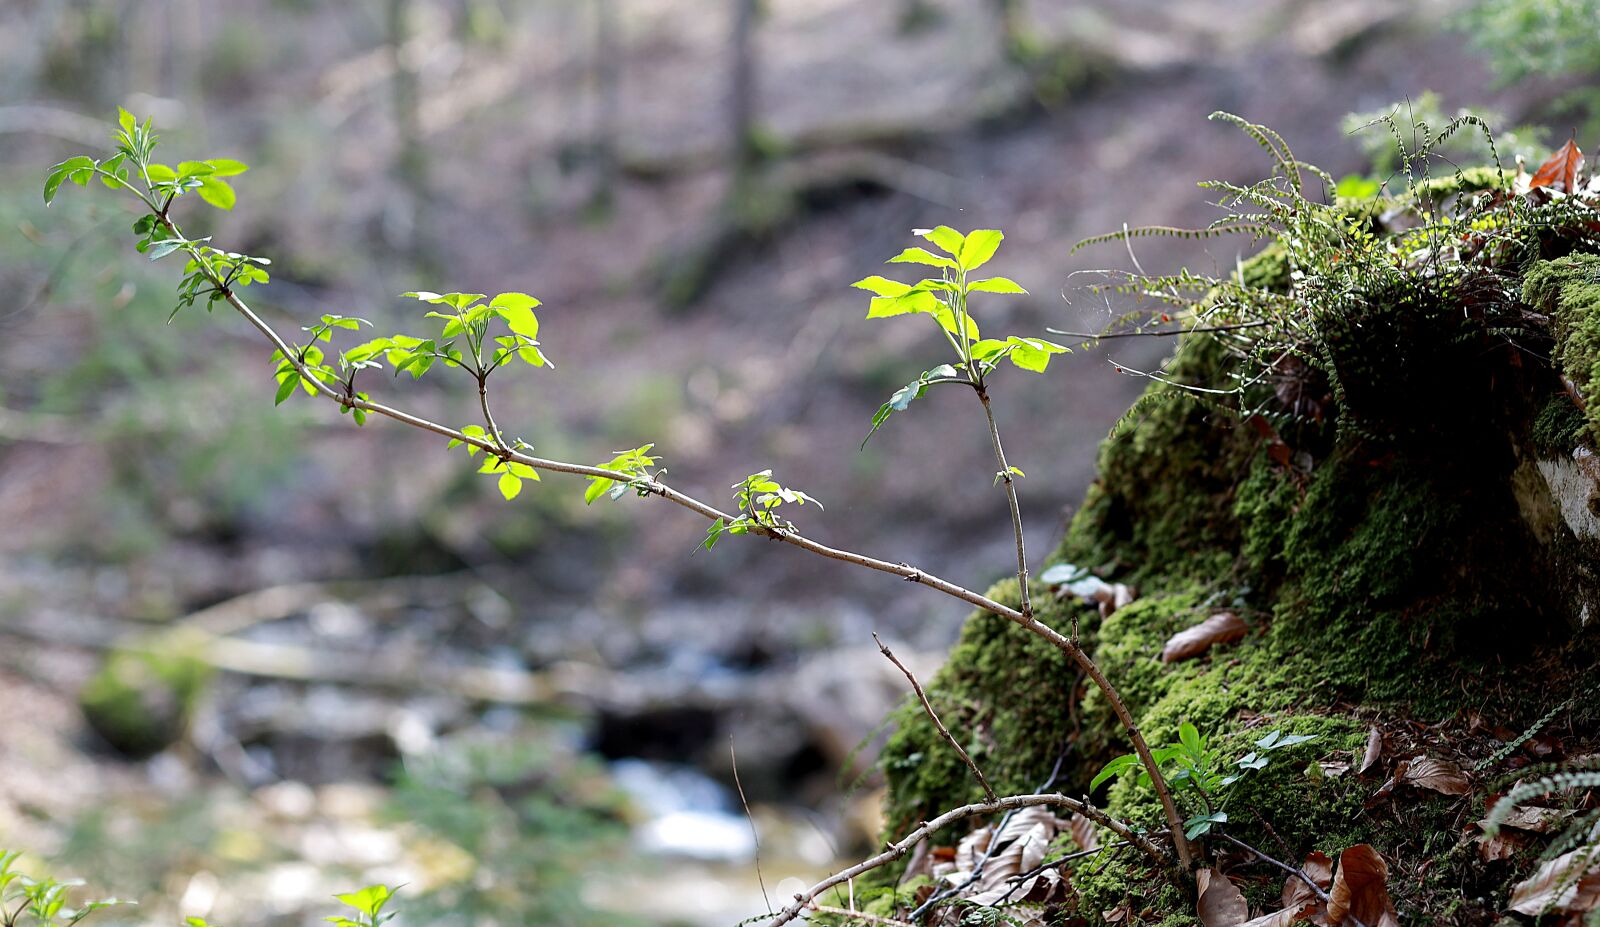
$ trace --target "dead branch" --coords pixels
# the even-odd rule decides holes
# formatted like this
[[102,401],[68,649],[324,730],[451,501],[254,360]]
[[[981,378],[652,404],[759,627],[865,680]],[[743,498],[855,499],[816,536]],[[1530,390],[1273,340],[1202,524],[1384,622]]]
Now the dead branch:
[[951,734],[936,713],[924,690],[914,675],[892,652],[874,632],[872,636],[881,651],[908,679],[924,710],[941,736],[953,749],[978,780],[988,800],[994,802],[998,796],[984,774],[967,752]]

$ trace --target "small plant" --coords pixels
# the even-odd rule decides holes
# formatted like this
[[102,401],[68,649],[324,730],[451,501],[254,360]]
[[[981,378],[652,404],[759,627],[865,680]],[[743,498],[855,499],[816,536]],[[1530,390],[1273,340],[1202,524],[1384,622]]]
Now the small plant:
[[379,927],[395,917],[395,912],[388,912],[384,910],[398,889],[381,884],[373,884],[353,892],[333,896],[355,914],[354,918],[344,914],[329,915],[323,919],[339,927]]
[[[232,209],[237,199],[226,179],[248,169],[232,159],[183,162],[174,168],[152,160],[157,141],[152,125],[120,110],[113,155],[101,161],[80,155],[57,164],[47,175],[44,194],[47,205],[67,181],[86,187],[92,179],[134,198],[141,210],[133,225],[139,251],[157,261],[178,253],[187,258],[174,315],[194,305],[228,305],[268,342],[277,403],[300,392],[333,402],[359,426],[377,415],[432,433],[473,457],[484,454],[478,471],[494,476],[505,499],[517,498],[526,482],[552,472],[586,477],[585,502],[607,495],[656,496],[700,514],[712,523],[702,545],[709,549],[724,535],[758,535],[819,555],[923,584],[1021,626],[1070,658],[1106,696],[1162,803],[1178,868],[1187,870],[1193,856],[1164,777],[1119,693],[1077,641],[1041,622],[1034,614],[1016,481],[1024,472],[1007,460],[991,403],[991,378],[1004,362],[1026,372],[1043,372],[1065,346],[1034,337],[985,338],[971,310],[973,294],[1023,294],[1025,289],[1007,277],[976,278],[975,273],[995,255],[1004,237],[999,230],[983,229],[964,234],[945,226],[915,232],[943,254],[912,246],[890,260],[938,268],[938,274],[909,285],[875,275],[854,284],[873,293],[867,318],[922,314],[930,317],[952,351],[951,362],[936,365],[898,392],[872,418],[872,433],[931,386],[955,383],[971,388],[985,414],[995,463],[994,482],[1004,488],[1015,542],[1020,604],[1015,608],[904,563],[832,548],[806,537],[787,514],[817,499],[780,483],[764,468],[734,484],[736,510],[729,513],[667,485],[652,444],[644,444],[596,466],[536,457],[532,443],[504,432],[493,414],[490,387],[499,372],[519,360],[536,369],[550,367],[539,338],[538,300],[524,293],[411,292],[404,295],[436,307],[424,315],[438,326],[425,335],[395,334],[339,349],[335,338],[371,326],[361,318],[327,313],[303,329],[304,340],[291,343],[242,299],[244,288],[268,282],[268,259],[215,249],[204,239],[188,239],[173,216],[173,206],[191,192],[215,208]],[[417,380],[433,368],[461,371],[475,387],[480,421],[454,428],[373,400],[365,387],[384,364]],[[989,809],[1010,810],[1009,801],[1042,796],[1012,796],[947,813],[942,819],[953,822]],[[1166,851],[1142,836],[1132,842],[1164,871],[1171,866]],[[794,920],[825,883],[776,914],[774,925]],[[1043,797],[1119,825],[1083,803],[1057,795]]]
[[22,853],[0,849],[0,927],[72,927],[99,910],[135,902],[112,898],[87,901],[75,907],[69,905],[69,890],[82,884],[78,881],[60,881],[47,876],[29,877],[15,867]]
[[[1315,735],[1285,735],[1279,730],[1272,731],[1253,742],[1257,749],[1231,760],[1190,722],[1182,722],[1179,728],[1179,740],[1153,749],[1152,753],[1163,770],[1171,770],[1166,780],[1176,792],[1193,794],[1203,808],[1185,821],[1185,834],[1191,840],[1205,835],[1215,825],[1229,821],[1225,808],[1231,793],[1231,787],[1245,775],[1267,767],[1270,752],[1315,740]],[[1091,791],[1107,780],[1133,769],[1142,781],[1150,781],[1137,756],[1128,753],[1107,763],[1090,783]]]

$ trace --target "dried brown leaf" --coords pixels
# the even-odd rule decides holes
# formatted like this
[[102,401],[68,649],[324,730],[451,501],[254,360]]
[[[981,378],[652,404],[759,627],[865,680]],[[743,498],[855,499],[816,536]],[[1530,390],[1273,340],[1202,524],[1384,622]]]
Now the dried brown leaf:
[[1531,876],[1514,887],[1509,910],[1532,916],[1549,912],[1566,913],[1588,912],[1600,907],[1600,848],[1589,846],[1576,849],[1546,862]]
[[[1332,880],[1333,862],[1327,855],[1320,852],[1311,852],[1301,865],[1301,869],[1324,892],[1328,891]],[[1307,903],[1321,901],[1305,882],[1297,876],[1291,875],[1286,880],[1282,896],[1282,902],[1285,909],[1297,908]]]
[[1387,890],[1387,864],[1369,844],[1359,844],[1343,851],[1329,891],[1328,916],[1330,924],[1340,927],[1353,923],[1353,918],[1370,927],[1399,927],[1398,917]]
[[1375,726],[1370,729],[1363,758],[1357,772],[1364,775],[1382,756],[1383,738],[1378,728]]
[[1261,916],[1243,923],[1238,927],[1288,927],[1293,924],[1313,920],[1323,907],[1319,901],[1313,901],[1294,908],[1287,908]]
[[1162,662],[1169,663],[1199,656],[1215,645],[1237,641],[1245,635],[1247,628],[1243,621],[1234,613],[1224,611],[1210,617],[1200,623],[1174,635],[1166,642],[1162,655]]
[[1467,794],[1471,789],[1470,781],[1466,774],[1456,765],[1450,761],[1435,759],[1420,755],[1411,759],[1403,776],[1399,776],[1400,781],[1422,788],[1448,795],[1457,796]]
[[1197,906],[1197,913],[1203,927],[1238,927],[1248,919],[1248,906],[1242,893],[1220,870],[1213,868],[1200,871],[1198,878],[1199,895]]
[[1486,862],[1490,862],[1510,858],[1524,841],[1522,836],[1513,831],[1503,830],[1493,835],[1481,834],[1477,837],[1476,841],[1481,858]]
[[1080,814],[1073,813],[1067,823],[1067,828],[1076,843],[1082,850],[1091,851],[1099,848],[1100,844],[1097,824]]
[[1551,187],[1563,193],[1573,193],[1576,188],[1576,179],[1583,163],[1583,154],[1574,141],[1570,140],[1537,169],[1529,185],[1530,188]]

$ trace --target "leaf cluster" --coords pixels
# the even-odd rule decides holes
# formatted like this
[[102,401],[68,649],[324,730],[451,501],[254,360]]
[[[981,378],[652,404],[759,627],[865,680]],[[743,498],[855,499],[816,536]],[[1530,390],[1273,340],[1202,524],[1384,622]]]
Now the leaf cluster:
[[[1257,748],[1241,756],[1231,758],[1190,722],[1182,722],[1179,727],[1178,741],[1151,748],[1151,754],[1174,792],[1189,791],[1201,800],[1204,810],[1186,821],[1186,836],[1192,840],[1208,832],[1215,824],[1226,823],[1228,819],[1224,806],[1234,784],[1247,774],[1265,768],[1270,761],[1269,752],[1315,740],[1315,735],[1287,735],[1278,730],[1271,731],[1252,743]],[[1137,754],[1125,754],[1110,761],[1090,780],[1091,791],[1107,780],[1133,770],[1141,782],[1149,782],[1149,777]]]
[[986,378],[1005,361],[1026,372],[1044,373],[1052,355],[1071,352],[1069,348],[1041,338],[1012,336],[985,339],[968,303],[972,294],[1028,294],[1015,280],[1001,276],[978,278],[969,276],[993,258],[1005,236],[997,229],[979,229],[963,234],[947,226],[913,231],[944,253],[939,254],[921,247],[908,247],[885,263],[932,266],[940,273],[910,284],[873,274],[851,285],[872,293],[867,319],[923,314],[933,320],[954,353],[954,362],[934,366],[900,389],[874,413],[863,447],[893,413],[904,410],[933,386],[952,383],[983,389]]

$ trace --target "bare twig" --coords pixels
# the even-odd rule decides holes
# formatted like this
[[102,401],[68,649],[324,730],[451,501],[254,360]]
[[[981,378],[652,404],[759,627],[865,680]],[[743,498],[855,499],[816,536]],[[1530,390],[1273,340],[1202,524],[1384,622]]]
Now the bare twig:
[[[1274,858],[1260,850],[1220,830],[1214,830],[1214,832],[1236,846],[1252,854],[1260,860],[1276,867],[1304,883],[1318,899],[1326,904],[1331,901],[1329,894],[1320,887],[1311,876],[1302,869]],[[1368,927],[1352,913],[1347,913],[1346,918],[1357,927]]]
[[1099,333],[1080,332],[1047,328],[1047,332],[1068,337],[1092,340],[1103,340],[1136,337],[1162,337],[1175,336],[1192,333],[1214,333],[1234,331],[1266,326],[1271,323],[1265,319],[1247,322],[1210,326],[1199,326],[1169,330],[1150,331],[1145,330]]
[[734,782],[752,832],[755,849],[755,867],[758,881],[767,913],[771,914],[772,908],[771,901],[767,893],[761,866],[759,833],[739,777],[733,739],[730,734],[730,760]]
[[952,736],[935,711],[923,688],[914,675],[893,653],[874,632],[872,636],[882,653],[906,676],[926,713],[943,739],[951,746],[963,762],[972,772],[981,786],[987,799],[993,802],[998,796],[984,774],[960,743]]
[[1087,802],[1060,794],[1031,794],[1002,797],[991,802],[976,803],[950,810],[921,825],[899,841],[888,845],[883,852],[832,875],[803,892],[796,894],[794,903],[784,908],[768,923],[768,927],[779,927],[794,920],[822,893],[833,887],[897,860],[938,831],[960,820],[975,816],[1036,806],[1055,806],[1064,807],[1090,818],[1129,842],[1165,868],[1171,865],[1167,855],[1146,837]]

